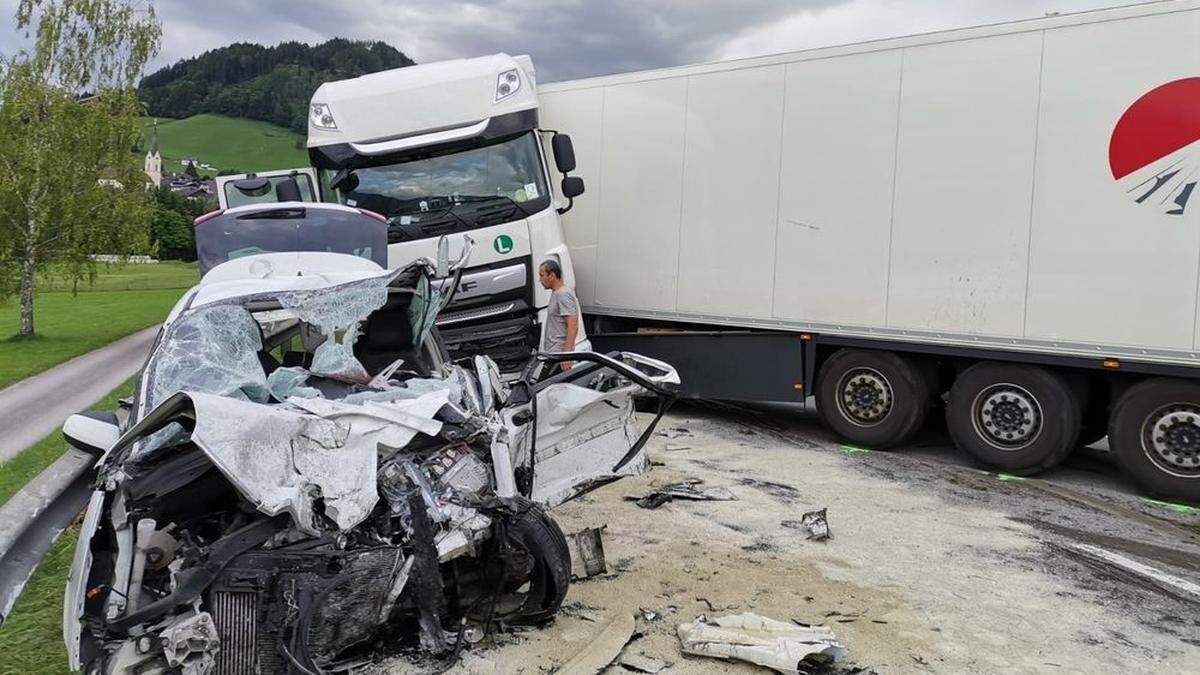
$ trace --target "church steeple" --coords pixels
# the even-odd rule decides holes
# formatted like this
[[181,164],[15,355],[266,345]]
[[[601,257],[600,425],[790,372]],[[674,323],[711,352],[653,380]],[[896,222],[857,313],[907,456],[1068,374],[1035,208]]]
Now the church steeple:
[[157,120],[155,120],[153,126],[149,152],[150,155],[160,155],[159,146],[159,140],[157,128]]
[[144,170],[149,180],[148,187],[158,188],[162,182],[162,159],[159,148],[159,139],[157,129],[157,120],[155,120],[151,137],[150,146],[145,159]]

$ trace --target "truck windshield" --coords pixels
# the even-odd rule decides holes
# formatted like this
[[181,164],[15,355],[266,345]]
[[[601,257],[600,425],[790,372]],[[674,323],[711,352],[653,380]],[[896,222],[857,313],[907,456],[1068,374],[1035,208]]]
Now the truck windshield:
[[507,222],[544,209],[550,204],[535,133],[530,132],[494,144],[453,153],[424,157],[400,163],[357,169],[358,185],[345,195],[345,204],[379,212],[389,219],[389,242],[417,239]]

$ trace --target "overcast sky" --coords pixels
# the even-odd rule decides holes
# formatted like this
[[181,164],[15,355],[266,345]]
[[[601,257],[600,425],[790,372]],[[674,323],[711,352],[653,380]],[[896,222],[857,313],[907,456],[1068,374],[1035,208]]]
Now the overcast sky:
[[[271,45],[288,39],[314,43],[337,37],[386,41],[420,62],[501,52],[531,54],[542,82],[764,54],[1041,16],[1049,12],[1069,12],[1130,3],[1130,0],[729,0],[476,0],[350,0],[155,0],[154,5],[165,27],[162,50],[151,69],[234,42],[247,41]],[[21,45],[12,17],[17,0],[0,0],[6,24],[0,31],[0,52],[10,54]]]

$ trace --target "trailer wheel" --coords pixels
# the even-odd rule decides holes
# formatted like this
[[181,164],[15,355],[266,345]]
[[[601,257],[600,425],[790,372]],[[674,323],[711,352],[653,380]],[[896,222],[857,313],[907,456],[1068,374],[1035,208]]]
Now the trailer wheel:
[[1125,392],[1114,407],[1109,430],[1109,444],[1118,461],[1128,474],[1146,491],[1157,496],[1200,503],[1200,384],[1182,380],[1161,378],[1143,381]]
[[909,360],[891,352],[845,349],[835,353],[822,365],[818,379],[816,396],[819,413],[827,426],[836,433],[857,444],[882,449],[902,444],[923,427],[930,407],[930,383],[922,370]]
[[1030,475],[1057,465],[1074,450],[1080,433],[1082,414],[1081,400],[1064,378],[1041,367],[986,362],[975,364],[959,375],[952,387],[947,405],[947,424],[955,444],[985,466],[1020,475]]

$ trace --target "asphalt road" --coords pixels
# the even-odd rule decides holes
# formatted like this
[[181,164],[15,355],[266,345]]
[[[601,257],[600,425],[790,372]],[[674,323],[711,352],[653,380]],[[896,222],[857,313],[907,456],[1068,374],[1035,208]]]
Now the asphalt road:
[[85,354],[37,375],[25,379],[0,391],[0,462],[6,461],[58,428],[68,416],[87,409],[132,375],[141,367],[159,330],[159,326],[152,326],[97,350]]
[[[822,427],[813,411],[677,404],[647,444],[652,470],[597,489],[552,511],[565,533],[603,526],[604,575],[572,582],[556,621],[536,630],[506,634],[470,647],[453,673],[546,673],[596,645],[617,617],[635,615],[621,655],[671,664],[669,672],[679,675],[718,673],[753,675],[767,671],[740,663],[682,654],[678,624],[748,612],[786,622],[828,626],[847,650],[844,662],[833,672],[914,673],[1197,673],[1200,653],[1200,533],[1196,518],[1146,501],[1096,452],[1084,451],[1035,479],[1015,480],[976,470],[934,426],[909,446],[884,453],[848,447]],[[684,480],[719,492],[715,501],[678,499],[651,510],[629,501]],[[825,510],[831,539],[810,541],[804,524],[805,514]],[[363,672],[373,675],[424,672],[402,655]]]

